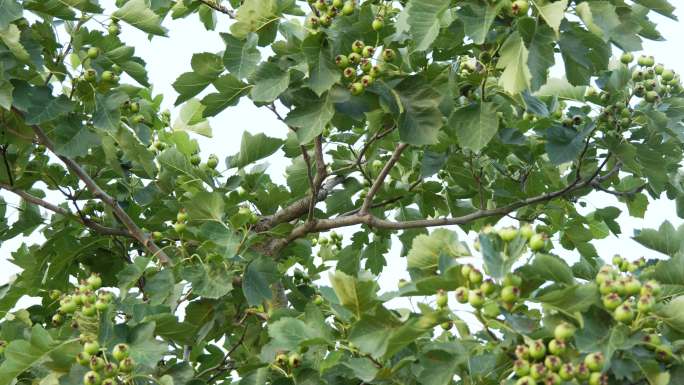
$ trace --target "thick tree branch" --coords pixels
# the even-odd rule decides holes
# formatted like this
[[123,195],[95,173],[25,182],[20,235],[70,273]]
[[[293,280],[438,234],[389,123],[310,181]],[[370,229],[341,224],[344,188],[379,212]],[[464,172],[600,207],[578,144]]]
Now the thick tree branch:
[[384,166],[380,173],[375,180],[368,193],[359,211],[359,215],[363,215],[367,214],[370,207],[372,203],[373,198],[382,186],[386,177],[394,166],[398,161],[402,153],[409,145],[405,143],[400,143],[397,147],[391,157]]
[[316,200],[312,198],[316,195],[316,190],[313,172],[312,167],[312,163],[309,155],[306,146],[302,145],[300,147],[302,154],[304,160],[306,165],[307,177],[311,194],[309,201],[308,210],[307,221],[311,221],[313,219],[313,215],[316,202]]
[[0,184],[0,189],[3,189],[12,192],[26,201],[44,208],[57,214],[73,219],[90,228],[100,234],[105,235],[131,237],[127,231],[123,229],[117,229],[104,226],[84,216],[78,216],[67,210],[37,197],[25,191],[6,184]]
[[118,203],[115,199],[104,191],[77,162],[70,158],[59,154],[55,150],[54,145],[41,128],[34,125],[32,127],[40,143],[59,157],[62,162],[83,182],[91,193],[107,205],[111,207],[115,215],[118,219],[128,231],[129,235],[135,239],[153,255],[157,257],[161,263],[166,264],[173,263],[166,253],[156,245],[149,235],[142,231],[140,228]]

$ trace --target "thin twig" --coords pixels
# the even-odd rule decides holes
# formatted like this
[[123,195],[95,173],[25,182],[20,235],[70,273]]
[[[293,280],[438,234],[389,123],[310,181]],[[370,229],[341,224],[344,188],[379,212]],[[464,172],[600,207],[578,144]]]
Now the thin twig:
[[359,215],[363,215],[367,214],[372,202],[373,198],[382,186],[386,177],[394,166],[398,161],[402,153],[409,145],[405,143],[402,143],[397,146],[391,158],[387,162],[382,169],[371,187],[359,211]]
[[234,19],[236,17],[234,11],[224,6],[219,3],[219,0],[197,0],[201,3],[221,13],[228,15],[229,17]]

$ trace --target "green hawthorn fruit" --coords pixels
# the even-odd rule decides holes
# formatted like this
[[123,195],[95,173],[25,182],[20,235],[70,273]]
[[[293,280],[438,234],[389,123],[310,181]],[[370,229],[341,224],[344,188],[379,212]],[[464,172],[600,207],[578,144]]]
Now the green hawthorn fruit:
[[126,358],[127,358],[130,352],[130,350],[127,344],[116,344],[112,350],[112,355],[116,360],[120,362]]
[[109,302],[105,301],[101,299],[98,299],[95,303],[94,305],[95,309],[102,312],[107,310],[109,307]]
[[344,5],[344,0],[333,0],[331,4],[332,4],[333,7],[337,9],[341,9]]
[[102,72],[101,77],[102,81],[107,82],[111,82],[114,80],[115,74],[111,71],[107,70]]
[[369,73],[373,66],[371,61],[367,58],[362,58],[359,64],[359,66],[364,73]]
[[91,82],[96,80],[97,76],[97,72],[93,69],[87,69],[84,74],[84,79],[87,81]]
[[326,0],[316,0],[314,3],[314,8],[318,10],[319,11],[323,11],[327,10],[328,6],[328,4]]
[[87,57],[91,59],[96,59],[99,55],[100,51],[99,48],[95,47],[90,47],[87,51]]
[[348,59],[351,64],[359,64],[361,61],[362,57],[359,53],[353,52],[348,55]]
[[528,375],[530,371],[530,363],[526,360],[522,359],[518,359],[514,362],[513,366],[515,372],[518,377],[522,377]]
[[544,385],[560,385],[562,381],[561,376],[560,378],[559,374],[555,373],[552,372],[547,374],[543,381]]
[[544,340],[539,339],[534,341],[529,345],[529,353],[530,357],[536,360],[542,359],[546,354],[546,347],[543,341]]
[[520,293],[520,289],[518,287],[512,286],[506,286],[502,288],[501,293],[501,299],[505,302],[512,303],[516,301],[519,297]]
[[659,283],[654,280],[650,280],[643,284],[641,291],[640,290],[641,295],[644,295],[649,294],[655,297],[657,297],[661,292],[661,287]]
[[373,30],[375,31],[379,31],[383,29],[384,25],[384,23],[383,19],[378,17],[374,19],[371,25]]
[[286,367],[289,361],[287,354],[283,353],[278,353],[275,358],[275,361],[277,365],[284,368],[285,367]]
[[121,67],[117,64],[113,64],[111,67],[111,70],[117,75],[121,75],[123,71]]
[[351,67],[348,67],[343,70],[343,76],[348,79],[354,79],[356,76],[356,72],[355,68]]
[[629,302],[625,302],[614,310],[613,314],[616,321],[624,323],[629,323],[633,321],[635,317],[635,313],[632,306]]
[[575,333],[575,327],[567,322],[561,322],[555,327],[554,332],[554,337],[558,340],[565,341],[573,337]]
[[618,266],[620,266],[624,260],[623,259],[621,256],[616,254],[616,255],[613,256],[612,261],[613,265]]
[[557,372],[560,368],[562,364],[562,360],[557,356],[553,355],[548,355],[545,357],[544,364],[547,369],[553,372]]
[[76,362],[80,365],[84,366],[88,366],[90,362],[91,356],[91,355],[83,351],[76,355]]
[[[649,79],[644,82],[644,85],[647,91],[654,90],[656,89],[658,84],[656,80],[654,79]],[[626,264],[625,267],[622,268],[623,271],[626,271]]]
[[488,318],[496,318],[501,315],[501,311],[498,304],[494,302],[486,302],[484,306],[483,306],[481,310],[483,315]]
[[660,345],[661,343],[661,339],[659,335],[654,333],[646,335],[642,338],[643,342],[649,345],[649,347],[655,347]]
[[671,358],[673,353],[671,348],[669,346],[665,345],[661,345],[657,346],[655,351],[656,357],[656,359],[662,362],[668,362]]
[[89,341],[85,342],[83,347],[83,351],[89,355],[94,355],[98,353],[100,349],[100,344],[96,341]]
[[590,376],[591,372],[591,371],[588,367],[584,362],[579,363],[575,368],[575,377],[579,380],[588,380]]
[[212,154],[208,157],[207,162],[207,167],[209,167],[211,169],[215,169],[218,165],[218,158],[216,155]]
[[673,71],[668,69],[667,70],[663,70],[663,71],[661,75],[661,79],[665,82],[669,82],[675,79],[675,75]]
[[640,293],[641,287],[641,283],[636,279],[632,276],[630,276],[624,281],[626,293],[628,295],[635,295],[639,293]]
[[511,10],[514,15],[519,16],[526,16],[529,10],[529,5],[528,1],[524,0],[515,0],[511,5]]
[[96,290],[100,288],[102,284],[102,280],[99,274],[93,273],[87,278],[86,282],[90,290]]
[[129,373],[133,371],[135,367],[135,363],[131,357],[126,357],[126,358],[119,362],[119,371],[125,373]]
[[567,346],[565,342],[561,340],[556,339],[552,339],[548,344],[548,351],[552,354],[558,356],[562,355],[566,352],[567,348]]
[[190,157],[190,163],[194,166],[198,166],[201,162],[201,158],[199,155],[195,154]]
[[395,60],[396,59],[396,55],[395,51],[389,48],[387,48],[383,50],[382,55],[382,59],[386,62],[391,62]]
[[591,353],[586,356],[584,360],[584,363],[588,369],[592,372],[599,372],[602,370],[605,363],[605,359],[603,353],[599,352],[594,352],[596,353]]
[[107,378],[102,381],[101,385],[117,385],[116,379],[108,378]]
[[531,377],[529,376],[525,376],[520,378],[516,381],[515,385],[536,385],[536,381]]
[[469,304],[475,308],[480,308],[484,305],[485,299],[485,298],[481,290],[477,289],[473,290],[471,290],[468,295],[468,300]]
[[362,83],[360,82],[354,82],[349,85],[349,89],[352,95],[357,96],[362,94],[364,90],[364,87]]
[[548,370],[544,364],[540,362],[538,363],[531,364],[530,371],[530,375],[533,379],[538,380],[539,380],[543,379],[546,375],[548,371]]
[[342,14],[346,16],[348,16],[354,13],[355,7],[354,2],[350,0],[345,2],[343,7],[342,8]]
[[316,295],[313,300],[313,303],[318,306],[322,305],[324,302],[323,297],[319,295]]
[[54,326],[60,326],[63,321],[63,317],[61,313],[57,313],[52,316],[51,321]]
[[476,269],[472,269],[468,275],[468,281],[471,283],[476,285],[481,283],[483,279],[483,275],[480,271]]
[[50,299],[54,300],[58,300],[62,295],[62,292],[59,290],[51,290],[49,294]]
[[371,58],[373,55],[375,51],[375,47],[369,46],[364,46],[361,53],[364,58]]
[[290,354],[288,358],[288,362],[290,367],[295,368],[299,367],[301,364],[301,357],[298,353],[294,352]]
[[530,224],[525,224],[520,228],[520,232],[524,239],[528,240],[535,234],[534,230]]
[[111,35],[119,35],[120,33],[120,28],[118,24],[114,23],[113,23],[108,26],[108,33]]
[[607,375],[601,373],[595,372],[591,374],[589,378],[589,385],[608,385],[608,379]]
[[371,70],[367,73],[375,79],[376,78],[382,75],[383,70],[381,69],[383,68],[377,65],[375,65],[370,69]]
[[452,328],[453,324],[451,321],[447,321],[440,324],[441,328],[446,331],[450,330]]
[[541,234],[537,233],[539,234],[534,234],[529,240],[528,244],[531,250],[534,251],[539,251],[543,249],[545,245],[545,234]]
[[480,289],[486,297],[494,293],[496,289],[496,285],[492,279],[488,278],[484,280],[480,286]]
[[637,310],[642,313],[647,313],[651,311],[655,305],[655,300],[652,296],[648,295],[645,295],[640,297],[637,303]]
[[634,60],[634,56],[633,54],[629,52],[626,52],[621,55],[620,60],[623,64],[629,64]]
[[513,240],[518,234],[518,229],[517,229],[513,227],[506,227],[498,230],[498,234],[501,239],[506,242],[509,242]]
[[529,347],[525,345],[517,345],[515,349],[515,356],[519,359],[523,360],[527,360],[530,356],[529,351]]
[[184,223],[174,223],[173,227],[174,227],[175,232],[181,234],[179,233],[184,233],[187,229],[187,225]]
[[339,69],[345,69],[349,64],[349,58],[345,55],[337,55],[335,58],[335,62]]
[[365,46],[365,44],[363,41],[359,40],[355,40],[352,44],[352,46],[351,48],[353,53],[361,54]]
[[618,289],[617,284],[617,282],[609,278],[604,279],[599,285],[599,292],[604,295],[612,293],[617,293]]
[[637,60],[637,64],[640,66],[647,66],[648,58],[646,55],[640,55],[638,59]]
[[511,286],[520,287],[522,284],[522,278],[516,274],[512,273],[509,273],[504,276],[502,283],[503,286]]
[[440,308],[444,308],[447,306],[448,302],[448,297],[446,293],[442,290],[441,290],[437,293],[436,298],[436,305]]
[[108,363],[107,362],[103,368],[103,373],[106,378],[110,378],[115,377],[118,373],[118,367],[115,363],[111,362]]
[[474,270],[475,269],[473,265],[471,264],[466,264],[461,266],[461,272],[462,276],[468,279],[470,272]]
[[602,299],[603,306],[607,309],[612,311],[616,309],[622,303],[621,298],[618,294],[614,293],[610,293],[610,294],[605,295]]
[[569,381],[573,379],[575,375],[575,371],[574,367],[572,363],[566,363],[561,366],[561,367],[558,373],[561,379],[565,381]]
[[176,221],[176,222],[183,223],[187,221],[188,217],[188,216],[187,212],[183,209],[182,209],[177,212]]
[[77,306],[78,306],[73,298],[69,296],[70,297],[66,297],[60,301],[60,304],[59,311],[66,314],[70,314],[75,312],[77,310]]
[[97,356],[91,356],[89,363],[89,365],[92,370],[97,371],[103,368],[105,363],[103,359],[101,357]]
[[329,15],[328,14],[324,14],[319,17],[319,24],[326,27],[331,25],[332,23],[333,18]]
[[458,287],[455,291],[455,296],[457,301],[462,304],[468,302],[469,290],[465,287]]
[[84,375],[83,380],[83,384],[86,385],[100,385],[101,381],[100,375],[95,371],[89,371]]

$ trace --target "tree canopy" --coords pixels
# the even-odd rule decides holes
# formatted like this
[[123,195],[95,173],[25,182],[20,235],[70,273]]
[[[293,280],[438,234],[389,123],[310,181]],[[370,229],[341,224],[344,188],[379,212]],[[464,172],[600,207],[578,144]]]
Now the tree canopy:
[[[680,167],[684,151],[684,94],[679,75],[649,55],[635,56],[644,39],[664,40],[649,17],[655,14],[676,19],[667,0],[311,0],[118,0],[101,5],[97,0],[0,0],[0,242],[30,236],[10,257],[22,272],[0,288],[0,385],[61,385],[360,384],[437,385],[684,384],[684,226],[638,230],[633,239],[654,252],[638,261],[598,253],[595,240],[621,235],[618,216],[643,217],[652,199],[675,200],[677,215],[684,217],[684,184]],[[188,70],[172,84],[178,95],[155,95],[147,75],[153,71],[119,35],[123,27],[141,30],[151,39],[165,39],[166,19],[191,18],[213,32],[219,23],[229,23],[222,52],[194,52]],[[238,154],[209,154],[200,148],[196,136],[213,134],[209,119],[240,103],[251,103],[270,112],[288,133],[281,138],[243,132]],[[397,258],[405,258],[410,280],[397,280],[396,291],[380,291],[377,278]],[[621,204],[582,211],[582,198],[598,190],[615,196]],[[284,184],[268,168],[269,158],[287,163]],[[163,98],[175,98],[176,116],[162,108]],[[576,254],[573,264],[558,256],[561,248]],[[16,303],[29,296],[37,304],[17,310]],[[8,193],[21,197],[17,208],[4,202]],[[554,66],[564,68],[563,79],[548,76]],[[476,237],[462,240],[450,224]],[[401,244],[399,255],[389,253],[394,243]],[[502,227],[502,218],[520,223]]]

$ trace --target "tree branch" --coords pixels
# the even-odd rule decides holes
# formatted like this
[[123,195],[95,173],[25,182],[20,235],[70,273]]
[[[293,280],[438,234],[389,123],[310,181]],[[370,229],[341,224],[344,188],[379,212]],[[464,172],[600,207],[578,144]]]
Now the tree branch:
[[13,186],[14,184],[13,176],[12,172],[11,167],[8,160],[6,155],[7,147],[8,146],[0,146],[0,151],[2,154],[3,162],[7,173],[10,186]]
[[6,184],[0,184],[0,189],[3,189],[12,192],[26,201],[44,208],[57,214],[73,219],[103,235],[131,237],[131,236],[125,229],[117,229],[104,226],[86,217],[76,215],[69,211],[61,207],[55,205],[37,197],[25,191]]
[[313,215],[316,202],[313,198],[317,195],[316,192],[316,185],[314,179],[312,168],[312,163],[309,155],[306,146],[302,145],[300,147],[302,154],[304,160],[306,164],[307,177],[311,194],[309,201],[308,210],[307,221],[311,221],[313,219]]
[[[99,199],[107,205],[111,207],[115,215],[118,219],[128,231],[129,235],[135,239],[163,264],[171,264],[172,262],[166,253],[156,245],[149,235],[142,231],[138,226],[113,197],[106,193],[88,174],[79,164],[72,159],[63,155],[58,154],[55,150],[54,145],[42,129],[38,126],[34,125],[32,127],[40,143],[60,158],[60,159],[86,186],[93,196]],[[14,111],[23,116],[19,110]]]
[[359,211],[359,215],[363,215],[367,214],[372,202],[373,198],[382,186],[386,177],[394,166],[398,161],[402,153],[409,145],[405,143],[400,143],[397,147],[391,157],[385,165],[371,187]]
[[236,17],[234,11],[224,6],[219,3],[219,0],[197,0],[201,3],[221,13],[228,15],[229,17],[234,19]]

